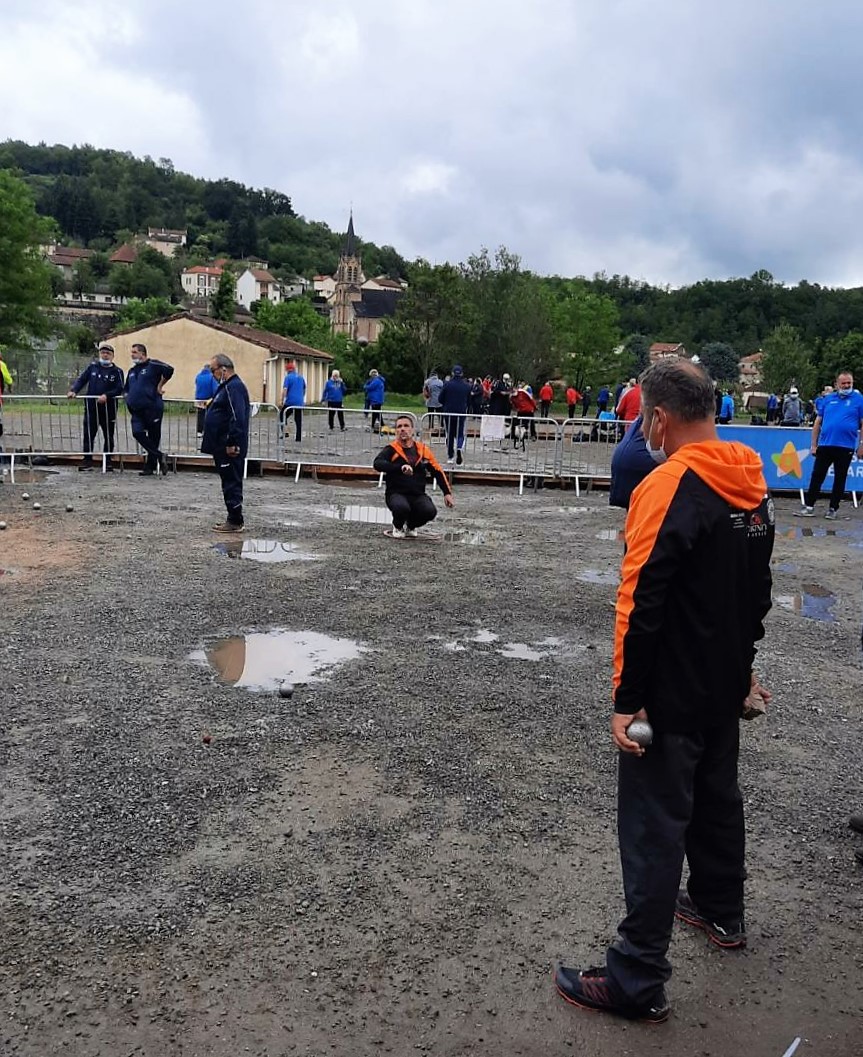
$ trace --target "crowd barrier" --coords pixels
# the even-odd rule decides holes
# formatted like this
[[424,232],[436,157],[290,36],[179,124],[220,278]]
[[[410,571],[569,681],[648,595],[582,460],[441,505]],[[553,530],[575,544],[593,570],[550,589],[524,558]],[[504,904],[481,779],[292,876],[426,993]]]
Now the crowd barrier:
[[[521,490],[527,481],[553,479],[572,483],[578,495],[584,481],[610,479],[612,454],[627,424],[590,418],[559,419],[467,414],[451,416],[385,409],[380,412],[310,406],[281,410],[273,404],[253,403],[247,462],[282,464],[299,478],[304,466],[369,470],[376,454],[395,434],[395,419],[403,413],[412,417],[418,437],[430,446],[448,473],[519,479]],[[13,464],[37,456],[83,456],[85,404],[92,397],[14,396],[3,398],[0,448]],[[813,461],[809,453],[811,429],[729,425],[718,427],[720,439],[739,440],[754,448],[762,458],[768,485],[775,491],[800,491],[808,485]],[[211,459],[200,452],[198,409],[193,401],[165,399],[161,447],[169,462]],[[114,435],[114,455],[121,466],[124,456],[141,457],[143,453],[132,435],[129,412],[122,400],[118,401]],[[853,460],[847,486],[849,492],[863,491],[863,460]],[[94,437],[94,460],[104,465],[101,430]],[[447,433],[450,423],[453,431],[453,457],[461,447],[462,462],[450,461]]]

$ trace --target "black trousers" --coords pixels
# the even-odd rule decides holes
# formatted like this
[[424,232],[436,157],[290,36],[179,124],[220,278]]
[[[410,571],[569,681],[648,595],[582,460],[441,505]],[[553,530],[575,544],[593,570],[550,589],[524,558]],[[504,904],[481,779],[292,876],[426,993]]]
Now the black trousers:
[[196,431],[198,435],[202,434],[204,429],[204,422],[206,414],[206,407],[200,408],[196,408]]
[[328,421],[329,429],[333,431],[336,414],[338,415],[339,424],[341,430],[345,430],[345,420],[343,408],[343,404],[328,401]]
[[614,985],[624,999],[636,1005],[651,1004],[672,972],[666,956],[671,936],[684,856],[689,866],[688,892],[701,913],[718,921],[734,922],[743,919],[743,895],[745,839],[743,805],[737,778],[740,722],[732,720],[707,732],[688,734],[657,734],[643,757],[620,753],[618,780],[618,832],[627,914],[619,926],[619,936],[607,951],[607,965]]
[[300,442],[302,437],[303,409],[299,407],[285,409],[283,417],[285,434],[287,434],[288,424],[288,419],[293,415],[295,426],[295,441]]
[[421,527],[434,519],[437,515],[437,509],[431,498],[427,494],[409,495],[391,492],[386,495],[386,504],[392,513],[394,527],[401,529],[412,529]]
[[545,418],[549,417],[551,403],[547,401],[542,401],[540,407],[540,417]]
[[102,404],[93,399],[88,399],[85,404],[85,410],[83,430],[83,446],[85,455],[92,455],[95,440],[101,428],[103,436],[103,451],[108,454],[114,451],[115,428],[117,408],[116,401],[112,400]]
[[847,476],[854,450],[835,446],[819,445],[816,450],[810,483],[805,495],[804,504],[813,507],[818,498],[829,468],[833,465],[834,477],[830,500],[830,508],[837,511],[843,498]]
[[244,524],[243,507],[243,476],[244,460],[242,456],[228,456],[223,452],[213,456],[215,465],[220,477],[223,495],[227,513],[227,522],[240,525]]
[[137,442],[147,453],[146,467],[155,471],[158,461],[163,457],[160,450],[162,419],[162,412],[161,409],[150,412],[131,412],[131,424],[133,437]]
[[529,430],[530,439],[536,440],[537,436],[536,430],[536,426],[533,412],[530,413],[520,413],[512,419],[510,429],[510,439],[515,440],[516,436],[515,430],[517,424],[522,426],[525,430]]
[[383,424],[383,418],[381,412],[382,404],[378,403],[372,403],[370,406],[372,414],[371,415],[371,429],[374,433],[377,423],[377,429],[379,430]]

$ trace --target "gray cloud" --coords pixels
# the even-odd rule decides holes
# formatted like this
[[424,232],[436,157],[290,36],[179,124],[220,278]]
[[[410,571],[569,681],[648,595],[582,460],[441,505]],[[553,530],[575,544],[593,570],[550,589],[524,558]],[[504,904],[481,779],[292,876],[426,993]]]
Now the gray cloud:
[[862,194],[860,95],[863,12],[849,0],[827,0],[819,6],[797,0],[730,1],[709,10],[688,0],[533,0],[402,0],[398,3],[332,1],[323,9],[271,0],[241,6],[216,0],[201,9],[137,0],[122,5],[86,0],[74,7],[56,0],[37,10],[13,1],[0,11],[0,135],[37,141],[84,142],[172,158],[179,169],[285,190],[301,213],[342,230],[351,203],[362,236],[432,260],[460,260],[481,247],[505,244],[535,270],[569,275],[605,270],[672,284],[770,269],[779,279],[863,284],[863,235],[856,224]]

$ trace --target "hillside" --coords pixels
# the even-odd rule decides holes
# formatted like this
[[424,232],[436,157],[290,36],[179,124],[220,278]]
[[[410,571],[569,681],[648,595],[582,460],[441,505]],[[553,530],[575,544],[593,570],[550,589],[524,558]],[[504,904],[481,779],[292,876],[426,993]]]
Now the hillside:
[[[207,180],[176,171],[170,159],[137,158],[128,153],[83,146],[45,145],[31,146],[18,140],[0,143],[0,169],[11,169],[31,187],[39,213],[57,220],[63,241],[106,251],[150,226],[188,229],[187,260],[204,261],[221,254],[234,258],[261,257],[281,276],[331,274],[336,266],[343,236],[325,225],[296,215],[289,195],[270,188],[254,189],[229,179]],[[406,263],[394,248],[360,240],[366,274],[406,275]]]

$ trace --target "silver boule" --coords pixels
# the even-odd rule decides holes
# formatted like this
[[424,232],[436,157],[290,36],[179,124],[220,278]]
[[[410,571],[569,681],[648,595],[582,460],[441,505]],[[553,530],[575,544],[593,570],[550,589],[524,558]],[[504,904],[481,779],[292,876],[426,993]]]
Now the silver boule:
[[653,738],[653,729],[649,722],[642,720],[635,720],[626,728],[626,733],[628,738],[643,747],[649,746],[652,742]]
[[30,497],[29,493],[25,492],[23,493],[22,494],[22,500],[26,501],[30,499]]
[[67,513],[68,512],[72,512],[74,511],[74,507],[71,503],[67,503],[65,508]]
[[33,509],[37,511],[41,510],[41,504],[38,502],[34,502],[33,505]]
[[279,688],[279,696],[283,698],[292,698],[294,693],[294,685],[289,682],[283,682]]
[[0,530],[5,530],[7,527],[7,523],[4,521],[0,521]]

